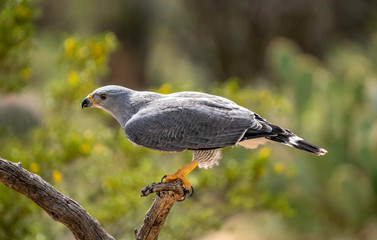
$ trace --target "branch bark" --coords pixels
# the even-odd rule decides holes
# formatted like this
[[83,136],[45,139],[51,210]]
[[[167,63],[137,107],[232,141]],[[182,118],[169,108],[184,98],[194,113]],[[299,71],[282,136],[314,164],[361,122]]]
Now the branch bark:
[[[0,182],[24,195],[32,200],[56,221],[60,222],[67,226],[72,232],[76,239],[83,240],[91,239],[114,240],[112,236],[104,230],[98,221],[94,218],[82,207],[77,202],[61,193],[39,176],[23,169],[21,163],[13,163],[0,157]],[[135,230],[136,240],[156,240],[166,218],[175,202],[184,199],[186,194],[180,182],[176,183],[152,183],[141,190],[141,197],[147,196],[153,193],[158,193],[158,196],[154,199],[150,208],[146,214],[142,225],[139,230]]]
[[150,208],[146,214],[142,225],[140,229],[135,231],[136,236],[136,240],[156,240],[165,220],[169,213],[175,202],[184,199],[185,195],[186,195],[180,182],[176,183],[153,183],[149,185],[142,189],[141,194],[142,197],[147,196],[152,193],[158,193],[158,196],[154,199],[152,204]]
[[24,195],[32,200],[53,218],[54,220],[62,223],[68,227],[74,235],[76,239],[85,240],[93,239],[114,240],[114,238],[104,230],[96,219],[89,215],[89,213],[76,202],[58,191],[52,186],[41,178],[41,177],[22,168],[21,163],[16,164],[7,160],[0,158],[0,182]]

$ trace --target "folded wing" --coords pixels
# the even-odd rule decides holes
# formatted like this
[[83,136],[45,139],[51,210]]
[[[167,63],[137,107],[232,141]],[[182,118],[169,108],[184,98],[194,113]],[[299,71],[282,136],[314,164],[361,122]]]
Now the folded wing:
[[246,109],[242,108],[230,101],[229,102],[215,101],[213,99],[203,98],[182,97],[172,99],[170,98],[159,100],[147,106],[134,115],[124,128],[127,138],[134,143],[145,147],[163,151],[201,150],[221,148],[227,146],[233,146],[242,138],[246,130],[255,126],[256,128],[261,127],[254,117],[253,113]]

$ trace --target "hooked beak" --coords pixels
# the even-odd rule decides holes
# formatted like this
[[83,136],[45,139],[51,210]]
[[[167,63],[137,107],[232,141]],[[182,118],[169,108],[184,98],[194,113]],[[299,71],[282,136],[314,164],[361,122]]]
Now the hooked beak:
[[87,107],[91,107],[93,103],[92,100],[92,94],[89,94],[82,102],[81,106],[83,107],[81,108]]
[[83,98],[85,99],[83,100],[81,106],[83,107],[81,108],[88,107],[92,106],[92,102],[87,98]]

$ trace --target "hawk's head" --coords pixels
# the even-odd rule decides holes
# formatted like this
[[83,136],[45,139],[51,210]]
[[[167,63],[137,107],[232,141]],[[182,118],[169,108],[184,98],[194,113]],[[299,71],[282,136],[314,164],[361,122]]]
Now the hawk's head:
[[113,116],[118,119],[120,113],[123,109],[118,108],[127,108],[127,105],[124,103],[127,103],[132,90],[127,88],[115,85],[109,85],[107,86],[101,87],[95,90],[91,93],[83,100],[81,104],[82,108],[87,107],[92,107],[101,109],[107,112]]
[[95,90],[91,93],[85,98],[84,99],[81,104],[82,108],[87,107],[91,107],[100,108],[106,110],[110,110],[129,95],[131,91],[130,89],[119,86],[113,85],[109,85],[107,86],[101,87]]

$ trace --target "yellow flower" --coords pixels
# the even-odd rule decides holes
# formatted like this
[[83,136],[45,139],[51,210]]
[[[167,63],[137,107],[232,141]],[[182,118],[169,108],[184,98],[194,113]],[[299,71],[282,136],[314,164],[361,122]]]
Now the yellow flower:
[[61,173],[57,170],[53,170],[52,176],[54,181],[58,183],[62,181],[62,177]]
[[259,152],[259,157],[262,158],[266,158],[270,156],[270,149],[267,147],[263,147]]
[[23,20],[26,20],[30,18],[31,17],[31,13],[30,9],[25,7],[21,5],[20,5],[15,9],[15,13],[17,17],[18,18],[19,18]]
[[23,80],[29,79],[31,75],[31,69],[29,68],[25,68],[20,71],[20,75]]
[[273,168],[273,170],[276,174],[280,174],[284,172],[285,168],[284,164],[282,163],[276,163]]
[[163,94],[167,94],[171,93],[172,90],[172,86],[169,84],[163,84],[157,92]]
[[69,59],[73,57],[75,52],[76,44],[77,46],[75,39],[73,38],[69,38],[64,41],[64,45],[65,53],[64,52],[65,57]]
[[64,41],[64,45],[65,51],[70,52],[72,52],[76,46],[76,43],[74,38],[69,38]]
[[80,145],[79,149],[80,153],[85,154],[91,153],[90,152],[90,145],[85,143],[84,143]]
[[94,59],[96,59],[103,58],[104,52],[105,54],[105,49],[103,45],[104,44],[98,43],[96,43],[90,46],[91,53]]
[[79,79],[78,76],[79,75],[75,72],[70,72],[68,75],[68,84],[71,86],[73,86],[77,84]]
[[36,163],[34,162],[30,164],[30,171],[33,173],[37,173],[35,174],[39,173],[40,169],[39,165]]

